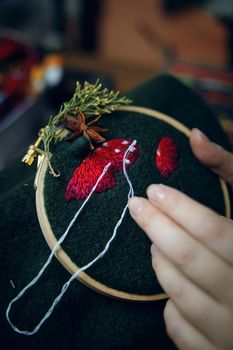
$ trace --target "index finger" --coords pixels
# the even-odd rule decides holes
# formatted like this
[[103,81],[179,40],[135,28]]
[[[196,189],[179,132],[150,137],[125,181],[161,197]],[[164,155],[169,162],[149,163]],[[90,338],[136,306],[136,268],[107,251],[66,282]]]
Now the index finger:
[[159,185],[150,185],[147,190],[148,199],[162,211],[176,222],[198,240],[206,245],[211,250],[222,258],[233,264],[233,225],[231,220],[222,217],[210,209],[199,203],[177,190],[173,188],[161,184]]

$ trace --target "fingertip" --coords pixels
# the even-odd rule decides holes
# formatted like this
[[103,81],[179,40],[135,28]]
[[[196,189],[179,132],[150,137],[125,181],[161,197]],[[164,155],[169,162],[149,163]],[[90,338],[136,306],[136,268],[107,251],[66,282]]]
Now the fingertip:
[[209,139],[202,131],[197,128],[193,128],[191,131],[190,138],[195,141],[199,143],[205,141],[209,141]]
[[161,184],[151,184],[147,189],[147,194],[148,198],[152,203],[157,204],[161,201],[162,201],[165,195],[165,186]]
[[143,199],[139,197],[135,196],[128,200],[128,206],[130,213],[133,218],[136,218],[139,214],[141,211],[143,207]]
[[201,157],[202,155],[204,144],[208,139],[199,129],[195,128],[194,127],[191,131],[189,140],[192,151],[197,158]]
[[201,163],[207,166],[212,167],[218,166],[221,160],[221,147],[213,142],[211,142],[207,136],[197,128],[195,128],[191,130],[190,137],[190,145],[192,149],[193,153]]

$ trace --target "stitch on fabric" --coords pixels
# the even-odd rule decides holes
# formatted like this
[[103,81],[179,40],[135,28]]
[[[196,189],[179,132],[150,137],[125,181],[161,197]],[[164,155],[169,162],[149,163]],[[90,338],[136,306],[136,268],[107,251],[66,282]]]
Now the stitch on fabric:
[[162,177],[167,178],[171,176],[174,173],[178,166],[179,157],[179,153],[178,148],[175,142],[171,137],[167,136],[161,139],[158,146],[155,157],[155,165],[160,172]]

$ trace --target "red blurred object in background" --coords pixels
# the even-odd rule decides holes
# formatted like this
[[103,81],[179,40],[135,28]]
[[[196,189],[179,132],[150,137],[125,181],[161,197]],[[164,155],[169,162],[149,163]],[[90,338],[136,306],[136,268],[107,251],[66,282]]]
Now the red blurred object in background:
[[30,89],[30,72],[32,68],[37,62],[37,57],[35,49],[29,45],[23,42],[16,39],[5,37],[0,37],[0,121],[4,119],[7,115],[28,93]]

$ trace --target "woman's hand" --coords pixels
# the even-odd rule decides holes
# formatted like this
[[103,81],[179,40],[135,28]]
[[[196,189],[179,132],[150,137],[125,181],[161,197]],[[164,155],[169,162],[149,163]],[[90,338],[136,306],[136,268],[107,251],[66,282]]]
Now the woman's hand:
[[220,146],[210,141],[202,132],[197,129],[192,129],[190,137],[190,144],[194,154],[200,162],[207,166],[219,176],[227,182],[233,187],[233,154],[225,150]]
[[[162,286],[170,298],[166,305],[164,313],[165,321],[168,333],[180,350],[196,350],[228,350],[233,349],[233,221],[224,218],[175,189],[162,185],[150,185],[147,191],[148,199],[135,197],[129,201],[129,207],[132,217],[147,234],[153,243],[151,249],[153,267]],[[191,132],[190,142],[193,152],[200,161],[209,167],[232,185],[233,181],[233,155],[210,141],[196,129]]]

